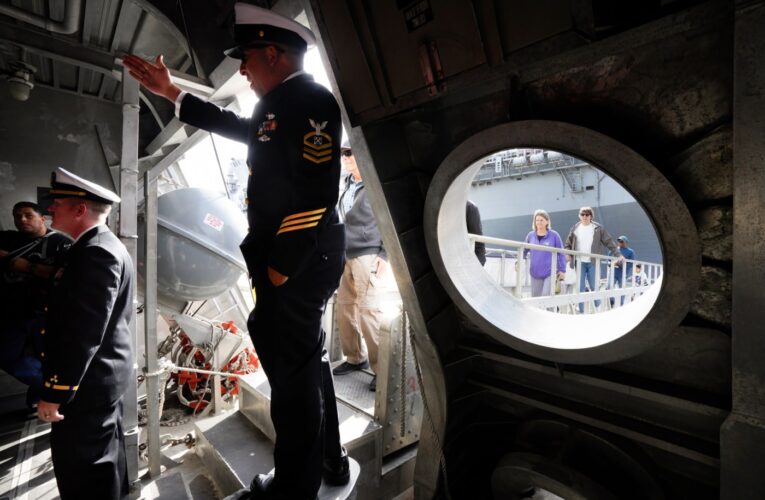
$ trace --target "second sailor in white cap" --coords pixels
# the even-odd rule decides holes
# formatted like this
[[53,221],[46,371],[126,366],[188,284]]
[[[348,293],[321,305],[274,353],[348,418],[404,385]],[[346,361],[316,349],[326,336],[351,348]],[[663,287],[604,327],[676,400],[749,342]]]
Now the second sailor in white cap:
[[271,386],[272,418],[277,435],[274,453],[275,475],[257,476],[252,485],[252,498],[315,499],[322,479],[333,484],[345,484],[349,481],[348,458],[340,445],[335,401],[329,364],[322,352],[324,336],[320,321],[326,302],[339,283],[344,261],[344,231],[336,213],[340,168],[341,115],[333,95],[302,70],[304,52],[316,39],[307,27],[270,11],[247,4],[236,3],[235,45],[225,53],[241,60],[240,71],[260,99],[250,117],[241,116],[183,92],[174,85],[160,55],[153,64],[131,54],[123,60],[133,77],[149,90],[175,103],[180,121],[248,144],[249,180],[247,190],[249,233],[241,247],[258,299],[247,326]]
[[63,500],[84,498],[121,499],[129,495],[122,414],[122,399],[133,376],[134,354],[132,348],[130,324],[132,319],[134,267],[126,248],[107,226],[106,221],[113,204],[121,201],[118,195],[106,188],[59,167],[53,175],[47,198],[52,199],[49,211],[53,216],[52,228],[68,233],[75,241],[65,256],[63,267],[55,276],[45,319],[43,363],[43,388],[38,407],[38,419],[52,423],[50,439],[52,459],[60,496]]

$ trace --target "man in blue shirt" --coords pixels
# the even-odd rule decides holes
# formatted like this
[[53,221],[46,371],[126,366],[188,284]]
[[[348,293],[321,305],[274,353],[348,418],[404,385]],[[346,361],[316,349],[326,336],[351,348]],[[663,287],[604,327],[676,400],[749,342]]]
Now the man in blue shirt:
[[[632,274],[632,263],[626,263],[616,262],[614,274],[614,287],[624,288],[625,286],[629,286]],[[635,259],[636,255],[633,249],[628,246],[629,241],[627,236],[622,235],[617,238],[617,243],[619,247],[619,251],[624,258],[630,261]],[[622,297],[621,304],[623,305],[624,301],[624,297]],[[622,270],[626,268],[626,274]],[[613,299],[611,299],[611,304],[613,305]]]

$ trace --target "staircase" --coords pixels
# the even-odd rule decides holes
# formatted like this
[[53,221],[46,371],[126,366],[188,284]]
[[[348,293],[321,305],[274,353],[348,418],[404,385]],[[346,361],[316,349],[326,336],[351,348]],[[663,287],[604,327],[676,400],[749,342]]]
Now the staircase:
[[578,193],[583,191],[584,189],[581,169],[577,168],[572,169],[568,168],[558,170],[568,185],[572,193]]
[[[369,391],[372,372],[360,371],[334,378],[341,440],[351,459],[351,481],[345,488],[329,487],[323,484],[319,492],[319,499],[379,500],[384,499],[400,500],[412,498],[414,467],[423,412],[419,386],[415,381],[413,358],[407,335],[409,324],[401,314],[380,328],[381,352],[389,355],[379,359],[377,393]],[[239,409],[216,415],[196,422],[197,452],[220,492],[225,496],[248,486],[255,474],[269,472],[273,467],[273,445],[275,433],[270,417],[270,387],[264,372],[260,370],[240,378]],[[332,347],[331,334],[326,345]]]
[[[275,434],[270,418],[270,387],[264,373],[260,370],[241,379],[239,410],[220,414],[196,422],[197,454],[203,461],[220,492],[225,496],[247,487],[254,476],[259,473],[266,473],[273,469],[273,445]],[[342,403],[338,403],[341,438],[349,453],[351,477],[349,484],[340,488],[322,484],[318,496],[320,500],[334,500],[355,499],[361,471],[359,460],[375,456],[375,432],[380,427],[368,416],[359,416]]]

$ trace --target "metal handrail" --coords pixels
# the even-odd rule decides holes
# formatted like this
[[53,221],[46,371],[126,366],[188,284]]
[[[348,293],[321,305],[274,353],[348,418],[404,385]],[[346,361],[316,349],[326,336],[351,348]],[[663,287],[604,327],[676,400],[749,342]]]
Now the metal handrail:
[[[500,253],[500,273],[498,283],[503,289],[512,289],[513,295],[524,302],[537,307],[550,309],[581,302],[590,305],[590,309],[597,309],[600,303],[603,310],[612,308],[611,299],[618,298],[619,307],[623,302],[630,302],[644,293],[648,286],[660,279],[663,273],[663,265],[651,262],[550,247],[519,241],[474,234],[468,234],[470,244],[473,248],[476,242],[514,248],[510,250],[503,248],[486,248],[487,258],[492,253]],[[521,256],[528,250],[551,252],[551,279],[557,275],[557,255],[562,254],[576,261],[577,282],[581,282],[582,258],[587,258],[595,264],[595,281],[597,290],[582,293],[575,284],[575,291],[564,296],[556,295],[552,285],[550,295],[539,297],[528,297],[526,293],[528,287],[525,282],[527,275],[525,263],[527,259]],[[505,280],[508,257],[515,260],[515,284],[508,284]],[[641,266],[648,282],[638,284],[635,269],[637,265]],[[615,287],[614,280],[617,263],[624,271],[621,282]],[[606,277],[602,278],[602,267],[606,264]]]

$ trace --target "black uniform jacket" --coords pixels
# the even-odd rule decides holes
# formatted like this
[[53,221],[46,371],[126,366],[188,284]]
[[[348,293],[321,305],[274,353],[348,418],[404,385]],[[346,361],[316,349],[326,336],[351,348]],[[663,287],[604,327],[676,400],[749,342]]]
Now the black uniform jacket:
[[130,327],[133,303],[133,265],[126,248],[106,225],[99,225],[85,232],[68,252],[64,267],[56,276],[46,319],[43,365],[44,386],[41,400],[62,404],[71,403],[81,408],[115,401],[124,395],[133,372],[134,356],[132,350]]
[[[480,213],[478,207],[473,202],[468,201],[466,205],[466,221],[468,233],[479,235],[482,235],[482,226]],[[474,249],[476,256],[482,265],[484,265],[486,261],[486,255],[485,243],[476,241]]]
[[50,230],[42,237],[31,237],[19,231],[0,231],[0,249],[11,252],[9,256],[0,258],[0,310],[5,321],[11,318],[31,319],[37,315],[42,315],[44,307],[48,300],[49,280],[26,274],[19,274],[8,270],[7,267],[11,259],[17,256],[25,259],[34,264],[39,264],[59,266],[71,243],[71,239],[60,233]]
[[267,265],[288,277],[297,276],[314,252],[344,251],[344,235],[335,210],[338,193],[340,166],[341,121],[339,108],[330,91],[313,81],[311,76],[303,73],[285,81],[265,95],[257,104],[251,118],[245,118],[188,94],[182,100],[179,117],[182,121],[248,145],[248,164],[250,171],[247,192],[249,233],[242,245],[243,254],[251,274]]

